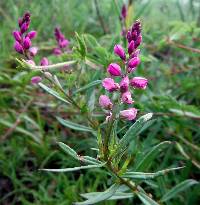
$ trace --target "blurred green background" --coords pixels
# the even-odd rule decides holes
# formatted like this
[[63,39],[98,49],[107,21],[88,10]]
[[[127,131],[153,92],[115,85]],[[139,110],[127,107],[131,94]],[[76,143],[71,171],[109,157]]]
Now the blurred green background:
[[[150,80],[148,89],[144,92],[137,92],[136,99],[136,105],[143,113],[154,112],[158,121],[137,139],[137,147],[142,153],[155,143],[165,140],[176,141],[179,146],[175,143],[159,154],[152,167],[159,170],[172,165],[186,165],[184,169],[175,173],[156,179],[156,182],[147,182],[147,190],[151,192],[153,187],[153,193],[159,198],[163,193],[174,185],[188,178],[198,180],[200,175],[200,128],[200,4],[199,0],[134,0],[130,1],[112,0],[99,0],[97,4],[105,27],[104,31],[97,12],[94,0],[10,0],[0,0],[0,7],[0,143],[0,204],[23,204],[27,205],[34,204],[49,205],[53,204],[66,205],[81,200],[80,193],[101,190],[107,187],[108,176],[102,171],[82,171],[75,174],[51,173],[41,172],[37,169],[46,167],[50,168],[71,167],[77,165],[70,157],[65,155],[57,146],[56,141],[65,142],[81,153],[95,154],[87,148],[95,146],[95,139],[87,134],[75,132],[60,125],[55,119],[56,115],[67,117],[84,124],[84,118],[71,114],[70,110],[37,87],[31,85],[30,80],[33,74],[17,67],[16,57],[21,58],[13,49],[13,42],[12,31],[17,28],[17,19],[27,10],[31,12],[31,29],[37,30],[39,36],[32,42],[40,49],[36,59],[37,64],[42,56],[48,56],[51,62],[60,62],[66,60],[70,60],[70,56],[62,56],[56,57],[52,55],[52,48],[56,46],[53,29],[58,25],[70,42],[71,49],[76,45],[74,33],[84,34],[89,58],[93,63],[104,66],[100,71],[93,70],[85,65],[77,81],[77,72],[67,75],[63,72],[58,75],[66,88],[74,86],[79,87],[93,80],[98,80],[105,76],[106,67],[113,57],[112,50],[114,44],[119,42],[121,29],[119,19],[119,10],[123,3],[129,4],[129,17],[127,21],[130,27],[134,20],[140,18],[143,26],[143,45],[141,46],[142,62],[137,72],[138,75],[144,76]],[[200,188],[198,184],[184,192],[166,204],[180,204],[197,205],[200,197]],[[94,98],[93,107],[98,107],[98,92],[89,89],[85,98],[81,95],[76,98],[83,104],[90,100],[91,93]],[[139,200],[132,200],[101,202],[106,205],[113,204],[140,204]]]

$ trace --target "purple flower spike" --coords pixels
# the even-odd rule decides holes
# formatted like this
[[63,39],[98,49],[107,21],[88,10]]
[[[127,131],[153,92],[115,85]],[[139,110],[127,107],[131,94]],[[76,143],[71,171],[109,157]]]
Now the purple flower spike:
[[122,60],[126,60],[126,55],[124,50],[122,46],[118,44],[119,45],[115,45],[114,48],[114,53],[119,56]]
[[20,32],[16,30],[17,31],[13,31],[13,35],[16,41],[21,42],[22,39],[21,34]]
[[146,89],[148,82],[149,81],[145,78],[141,77],[134,77],[134,78],[130,80],[130,85],[136,88],[142,89]]
[[23,40],[23,45],[25,49],[29,49],[32,44],[30,38],[29,37],[25,37],[24,42]]
[[120,112],[120,117],[126,120],[129,120],[130,121],[135,119],[137,114],[137,109],[133,108],[129,108],[129,109],[121,111]]
[[42,66],[46,66],[49,65],[49,62],[47,58],[45,57],[44,56],[40,62],[41,67]]
[[104,95],[101,95],[99,98],[99,103],[102,108],[109,109],[109,110],[112,109],[113,104],[112,103],[108,96]]
[[33,47],[29,48],[30,55],[33,57],[37,54],[38,50],[38,48],[36,47]]
[[134,103],[133,99],[132,101],[131,93],[128,91],[122,94],[122,98],[121,99],[123,103],[130,104]]
[[120,83],[120,90],[122,93],[128,91],[129,84],[129,80],[128,76],[127,76],[123,78]]
[[107,71],[113,76],[121,76],[121,69],[119,65],[115,63],[112,63],[108,66]]
[[31,78],[31,83],[34,84],[39,84],[37,83],[41,82],[42,78],[39,76],[35,76]]
[[14,45],[15,50],[19,53],[22,54],[23,54],[23,50],[24,52],[23,47],[17,40]]
[[32,39],[36,37],[37,33],[36,31],[31,31],[26,35],[31,39]]
[[102,86],[107,90],[110,92],[111,92],[115,91],[119,89],[119,84],[114,82],[115,81],[111,78],[105,78],[102,82]]

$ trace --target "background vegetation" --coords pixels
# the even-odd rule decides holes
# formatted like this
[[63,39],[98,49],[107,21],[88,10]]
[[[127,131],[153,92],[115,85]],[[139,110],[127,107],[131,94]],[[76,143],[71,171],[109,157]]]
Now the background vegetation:
[[[80,133],[64,127],[56,120],[55,116],[72,119],[76,123],[85,124],[85,119],[79,116],[75,110],[71,110],[51,96],[36,86],[30,84],[32,73],[18,69],[15,58],[19,57],[13,49],[12,31],[17,28],[17,19],[28,9],[32,15],[31,28],[38,30],[38,37],[33,41],[40,49],[36,59],[37,63],[44,56],[48,56],[51,62],[59,62],[70,59],[70,54],[57,57],[52,55],[52,50],[56,45],[53,34],[54,27],[59,26],[65,35],[70,41],[70,48],[76,46],[74,31],[83,34],[87,48],[87,58],[96,65],[92,67],[81,63],[74,72],[59,72],[59,77],[66,88],[79,88],[92,81],[102,79],[105,75],[106,66],[115,58],[112,51],[114,43],[119,42],[121,29],[118,15],[123,1],[105,0],[97,1],[100,13],[99,17],[94,0],[81,0],[42,0],[27,1],[19,0],[1,0],[0,5],[0,126],[0,204],[50,204],[68,205],[75,201],[81,200],[79,193],[101,190],[107,187],[107,176],[103,171],[93,172],[89,170],[75,173],[59,174],[38,171],[39,168],[52,168],[71,167],[78,164],[58,148],[56,142],[61,141],[71,146],[80,153],[94,154],[88,147],[95,147],[95,139],[87,133]],[[200,76],[200,2],[196,0],[133,0],[129,10],[127,24],[131,25],[134,19],[140,18],[143,26],[142,62],[136,73],[147,78],[151,81],[146,92],[138,91],[136,97],[136,105],[142,113],[153,112],[157,121],[151,127],[138,137],[132,147],[134,153],[147,151],[156,143],[166,140],[174,142],[158,154],[148,170],[160,170],[172,165],[177,166],[185,165],[184,169],[159,178],[154,181],[146,181],[148,191],[152,192],[158,198],[173,186],[187,179],[194,179],[198,181],[200,165]],[[86,98],[81,92],[74,98],[87,108],[87,101],[91,110],[97,110],[96,115],[99,120],[104,120],[97,109],[100,86],[86,90]],[[197,204],[200,197],[200,186],[196,185],[182,192],[175,198],[171,200],[166,204]],[[140,204],[138,200],[132,200],[102,202],[101,204]],[[121,126],[129,126],[130,122]]]

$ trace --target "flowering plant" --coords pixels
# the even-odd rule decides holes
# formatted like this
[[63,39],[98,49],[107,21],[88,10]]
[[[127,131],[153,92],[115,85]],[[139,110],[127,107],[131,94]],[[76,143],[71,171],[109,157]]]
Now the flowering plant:
[[[94,119],[92,113],[88,111],[84,111],[83,107],[75,100],[70,92],[66,92],[55,74],[52,74],[53,70],[77,63],[78,59],[71,61],[49,65],[48,59],[44,58],[41,61],[41,66],[37,66],[31,61],[33,56],[30,50],[31,42],[31,38],[35,37],[35,32],[31,32],[23,36],[28,29],[30,22],[30,14],[26,13],[20,21],[20,32],[16,31],[13,34],[16,41],[14,46],[16,51],[26,57],[22,61],[18,60],[23,67],[28,67],[29,69],[38,71],[53,84],[55,89],[50,88],[41,82],[42,79],[38,76],[32,79],[32,83],[37,84],[42,88],[62,102],[72,106],[78,110],[80,115],[83,115],[88,122],[88,127],[57,117],[57,119],[62,125],[75,130],[92,133],[96,137],[97,147],[91,148],[97,152],[95,157],[79,155],[76,151],[67,145],[61,142],[57,143],[70,156],[86,165],[78,167],[59,169],[42,169],[43,171],[60,172],[70,172],[85,169],[101,168],[105,170],[109,177],[108,183],[110,187],[106,190],[102,192],[93,192],[80,195],[87,200],[83,202],[76,202],[77,205],[84,205],[97,203],[106,200],[112,200],[130,198],[137,196],[144,204],[160,204],[142,188],[142,183],[183,167],[171,168],[157,171],[153,173],[146,172],[152,161],[163,147],[172,143],[168,141],[165,141],[153,147],[149,150],[141,157],[134,159],[135,157],[130,145],[140,133],[150,126],[156,120],[151,120],[152,112],[140,117],[136,120],[138,112],[137,108],[133,107],[134,101],[132,98],[133,89],[146,89],[148,81],[145,77],[131,77],[139,64],[140,60],[139,56],[140,52],[138,48],[142,41],[141,24],[138,19],[127,33],[128,48],[126,53],[123,47],[119,44],[114,46],[114,53],[120,57],[123,67],[116,63],[112,63],[108,65],[107,70],[109,76],[100,81],[107,93],[99,96],[99,104],[105,112],[107,116],[105,121],[101,123]],[[68,44],[68,40],[66,40],[60,30],[56,28],[55,34],[58,45],[57,49],[66,48]],[[73,50],[79,53],[82,57],[83,62],[88,63],[85,57],[86,48],[82,39],[77,33],[78,48]],[[122,131],[117,127],[121,119],[127,121],[133,122],[122,137],[121,135]],[[89,87],[99,84],[99,81],[85,86],[81,91]],[[121,109],[123,105],[128,107],[125,109]],[[166,201],[164,196],[160,201]],[[113,94],[112,98],[108,95]],[[59,54],[62,52],[59,49]]]

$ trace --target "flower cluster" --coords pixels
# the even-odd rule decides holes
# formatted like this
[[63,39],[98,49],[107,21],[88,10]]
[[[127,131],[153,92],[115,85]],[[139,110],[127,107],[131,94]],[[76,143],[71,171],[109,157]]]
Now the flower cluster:
[[15,40],[14,47],[15,50],[19,53],[25,55],[27,59],[31,59],[33,57],[37,54],[38,48],[36,47],[32,47],[31,48],[32,44],[31,40],[36,37],[37,33],[36,31],[32,31],[28,32],[28,31],[30,24],[30,14],[31,13],[27,12],[23,15],[23,17],[18,19],[19,30],[17,30],[13,31],[13,36]]
[[[17,30],[13,31],[13,36],[15,40],[14,48],[17,52],[25,56],[27,62],[30,64],[35,65],[35,62],[33,61],[33,57],[37,54],[38,50],[38,48],[36,47],[32,47],[31,48],[32,44],[31,40],[36,37],[37,33],[36,31],[32,31],[28,32],[29,27],[31,22],[30,17],[31,16],[29,12],[26,12],[23,16],[23,17],[18,19],[19,31]],[[39,76],[34,76],[33,78],[32,76],[31,82],[32,84],[36,84],[40,82],[43,79]],[[45,66],[49,65],[48,59],[45,57],[41,59],[40,64],[41,66]]]
[[58,55],[62,54],[63,50],[64,52],[67,47],[68,47],[69,43],[69,42],[62,33],[60,29],[56,27],[54,31],[54,33],[57,43],[58,47],[53,49],[53,53],[56,55]]
[[[138,19],[133,25],[131,29],[127,32],[128,48],[128,56],[125,51],[121,45],[114,45],[114,53],[121,58],[122,61],[125,68],[124,71],[121,68],[117,63],[112,63],[108,66],[107,71],[110,75],[110,77],[106,78],[102,81],[102,86],[109,92],[119,91],[120,95],[121,103],[130,105],[134,103],[131,92],[130,87],[141,89],[145,89],[148,83],[148,79],[141,77],[134,77],[130,79],[130,75],[135,71],[137,67],[140,63],[140,59],[139,57],[140,51],[138,47],[141,43],[142,39],[141,30],[141,24]],[[130,108],[126,110],[120,111],[120,117],[127,120],[134,120],[138,110],[134,108]],[[113,103],[111,101],[106,95],[101,95],[99,99],[99,103],[102,108],[110,110],[111,114],[112,112]],[[117,77],[121,78],[120,79],[120,83],[116,83],[114,79]],[[112,115],[110,114],[110,118]]]

